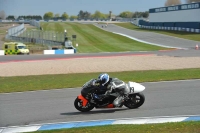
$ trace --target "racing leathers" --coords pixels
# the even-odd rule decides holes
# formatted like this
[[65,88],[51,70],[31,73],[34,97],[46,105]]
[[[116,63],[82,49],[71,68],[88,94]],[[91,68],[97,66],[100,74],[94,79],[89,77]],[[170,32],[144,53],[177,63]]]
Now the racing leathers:
[[109,95],[113,92],[111,91],[118,92],[119,94],[119,96],[113,101],[113,105],[116,107],[119,107],[123,101],[124,99],[124,95],[127,95],[128,93],[127,89],[125,88],[127,88],[126,83],[122,81],[117,78],[110,78],[108,83],[106,84],[105,85],[105,86],[107,90],[104,95],[104,97],[110,96]]
[[124,95],[127,95],[128,93],[127,89],[126,89],[127,87],[125,83],[117,78],[109,78],[108,84],[107,82],[103,87],[101,84],[99,84],[98,80],[94,79],[92,79],[84,84],[81,92],[82,95],[87,98],[89,97],[90,92],[96,88],[98,88],[102,93],[98,95],[96,99],[101,100],[102,100],[110,95],[113,91],[119,93],[119,96],[113,101],[113,105],[116,107],[119,107],[123,101],[124,99]]

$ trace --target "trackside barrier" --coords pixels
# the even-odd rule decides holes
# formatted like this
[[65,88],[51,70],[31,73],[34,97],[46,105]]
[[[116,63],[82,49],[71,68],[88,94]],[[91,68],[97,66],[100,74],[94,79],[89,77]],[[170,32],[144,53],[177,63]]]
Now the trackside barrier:
[[[66,50],[44,50],[44,54],[49,54],[47,55],[52,54],[50,55],[57,54],[72,54],[76,53],[76,49],[68,49]],[[6,55],[5,54],[4,50],[0,50],[0,56]]]
[[141,28],[151,29],[164,30],[180,31],[191,32],[196,33],[200,33],[200,29],[189,28],[177,27],[171,27],[157,26],[149,26],[141,25],[137,25],[132,22],[131,23],[133,24],[140,27]]
[[64,50],[44,50],[44,54],[49,54],[47,55],[52,54],[50,55],[59,54],[72,54],[76,53],[76,49],[66,49]]
[[14,27],[9,28],[8,31],[8,36],[18,36],[24,32],[25,30],[24,24],[21,24],[21,25]]
[[5,55],[4,50],[0,50],[0,56],[3,55]]

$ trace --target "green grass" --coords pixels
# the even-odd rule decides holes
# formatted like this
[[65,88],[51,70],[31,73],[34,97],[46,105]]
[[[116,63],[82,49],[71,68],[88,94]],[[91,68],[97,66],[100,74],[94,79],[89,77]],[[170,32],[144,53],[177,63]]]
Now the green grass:
[[[0,93],[19,92],[35,90],[43,90],[56,89],[63,88],[80,87],[87,81],[93,78],[98,78],[96,77],[100,74],[98,73],[82,73],[78,74],[68,74],[48,75],[30,76],[10,77],[0,77]],[[138,71],[117,72],[113,72],[109,73],[111,77],[116,77],[126,82],[130,81],[141,82],[162,81],[172,80],[189,79],[200,79],[200,69],[181,69],[177,70],[168,70]]]
[[56,130],[46,131],[38,131],[33,133],[200,133],[200,121],[198,122],[188,122],[170,123],[154,124],[136,125],[110,125],[106,126],[88,127],[77,128],[67,129]]
[[0,34],[5,35],[6,34],[6,30],[0,30]]
[[39,30],[38,28],[34,27],[30,28],[26,28],[26,31]]
[[171,31],[157,30],[153,30],[140,28],[130,23],[116,23],[114,24],[128,29],[140,31],[151,32],[153,32],[166,35],[177,37],[187,39],[196,41],[200,41],[200,34],[196,33],[183,32],[179,31]]
[[6,35],[7,33],[5,29],[1,29],[2,26],[3,28],[5,24],[0,24],[0,35]]
[[41,23],[41,25],[45,31],[49,31],[62,32],[62,34],[66,28],[68,34],[68,36],[77,35],[77,39],[73,42],[75,46],[76,42],[77,44],[78,42],[79,46],[77,49],[79,53],[89,53],[108,52],[113,52],[132,51],[151,51],[156,50],[167,49],[169,48],[164,48],[147,44],[141,43],[128,38],[105,31],[91,24],[70,23],[56,23],[50,22],[52,23]]

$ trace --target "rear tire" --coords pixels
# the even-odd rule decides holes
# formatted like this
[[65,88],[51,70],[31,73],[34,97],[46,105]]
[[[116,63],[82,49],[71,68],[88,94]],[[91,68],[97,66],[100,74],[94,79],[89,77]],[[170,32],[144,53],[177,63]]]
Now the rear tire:
[[143,106],[144,100],[145,102],[145,97],[143,93],[135,93],[137,94],[133,94],[129,95],[129,100],[125,101],[124,106],[129,107],[127,108],[132,109],[139,108],[142,104]]
[[74,102],[74,105],[76,109],[82,112],[87,112],[93,109],[95,107],[89,103],[87,103],[86,107],[83,107],[82,104],[82,100],[77,98],[76,98]]

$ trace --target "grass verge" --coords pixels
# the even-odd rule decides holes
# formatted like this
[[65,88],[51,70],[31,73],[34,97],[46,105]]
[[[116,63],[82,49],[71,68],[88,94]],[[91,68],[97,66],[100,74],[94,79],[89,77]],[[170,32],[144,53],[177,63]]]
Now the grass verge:
[[113,52],[132,51],[150,51],[155,50],[168,49],[169,48],[165,48],[151,45],[139,42],[136,41],[120,35],[114,34],[110,32],[105,31],[91,24],[87,24],[73,23],[67,22],[69,23],[41,23],[41,25],[44,29],[46,31],[64,32],[65,28],[67,31],[67,36],[71,37],[73,35],[77,35],[76,41],[75,39],[73,42],[74,47],[77,42],[80,45],[76,48],[79,53],[88,53],[107,52]]
[[136,125],[112,125],[106,126],[88,127],[79,128],[65,129],[58,130],[44,131],[38,131],[33,133],[200,133],[200,121],[198,122],[186,122],[170,123],[154,124]]
[[179,31],[168,31],[160,30],[146,29],[140,28],[130,23],[116,23],[114,24],[128,29],[140,31],[153,32],[166,35],[177,37],[190,40],[199,41],[200,41],[200,34],[196,33],[183,32]]
[[[82,86],[85,82],[93,78],[98,78],[96,77],[100,74],[98,73],[82,73],[78,74],[69,74],[49,75],[30,76],[10,77],[0,77],[0,93],[19,92],[28,91],[45,90],[54,89],[65,88],[78,87]],[[200,79],[200,68],[196,69],[188,69],[168,70],[159,70],[137,71],[117,72],[111,72],[109,73],[111,77],[116,77],[126,82],[130,81],[141,82],[163,81],[175,80],[194,79]]]

